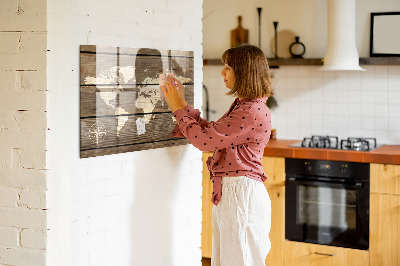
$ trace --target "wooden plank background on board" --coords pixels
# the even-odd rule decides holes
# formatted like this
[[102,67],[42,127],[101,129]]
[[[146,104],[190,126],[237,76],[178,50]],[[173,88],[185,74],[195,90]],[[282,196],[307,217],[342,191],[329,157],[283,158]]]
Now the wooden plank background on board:
[[175,138],[170,138],[169,135],[176,123],[166,103],[160,100],[159,74],[166,73],[172,73],[179,78],[185,87],[185,97],[188,103],[193,106],[194,98],[194,56],[193,51],[179,51],[138,48],[107,47],[91,45],[82,45],[80,55],[80,142],[81,158],[148,149],[166,147],[176,145],[188,144],[187,139]]

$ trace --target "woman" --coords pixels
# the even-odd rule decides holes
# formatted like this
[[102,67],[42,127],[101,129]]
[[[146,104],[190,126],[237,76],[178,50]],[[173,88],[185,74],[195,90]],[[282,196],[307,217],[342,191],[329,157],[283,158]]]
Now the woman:
[[229,90],[228,95],[232,95],[237,97],[226,114],[215,122],[208,122],[200,117],[200,111],[194,109],[184,101],[184,88],[181,83],[171,76],[168,77],[168,82],[161,88],[170,109],[173,113],[178,123],[170,136],[184,136],[197,148],[203,151],[214,151],[214,155],[208,159],[207,164],[213,184],[213,193],[212,197],[213,207],[213,240],[212,265],[233,266],[238,265],[265,265],[265,259],[270,249],[269,235],[271,219],[271,203],[266,189],[263,183],[266,179],[261,162],[264,149],[268,142],[270,136],[271,124],[270,111],[266,105],[266,100],[272,93],[268,64],[265,56],[259,48],[251,45],[244,45],[226,50],[222,56],[222,61],[225,65],[221,72],[226,86]]

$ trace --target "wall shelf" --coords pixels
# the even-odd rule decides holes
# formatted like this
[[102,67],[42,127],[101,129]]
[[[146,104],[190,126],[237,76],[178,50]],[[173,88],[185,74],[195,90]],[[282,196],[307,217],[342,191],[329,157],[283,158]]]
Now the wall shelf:
[[[279,58],[277,59],[273,58],[269,58],[268,61],[271,68],[276,68],[280,66],[307,65],[322,65],[323,63],[322,58]],[[400,57],[368,57],[359,59],[360,65],[400,65]],[[203,65],[206,66],[219,65],[223,65],[220,59],[203,59]]]
[[360,64],[363,65],[400,65],[400,57],[369,57],[365,58],[360,58]]

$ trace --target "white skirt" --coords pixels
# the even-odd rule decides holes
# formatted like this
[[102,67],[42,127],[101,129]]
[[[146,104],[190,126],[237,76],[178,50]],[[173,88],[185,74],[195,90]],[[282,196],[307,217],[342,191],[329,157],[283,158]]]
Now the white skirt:
[[213,205],[212,218],[213,227],[212,248],[212,266],[261,266],[265,265],[265,259],[271,247],[269,236],[271,221],[271,202],[267,191],[263,183],[244,176],[238,177],[222,177],[222,195],[221,200],[217,206]]

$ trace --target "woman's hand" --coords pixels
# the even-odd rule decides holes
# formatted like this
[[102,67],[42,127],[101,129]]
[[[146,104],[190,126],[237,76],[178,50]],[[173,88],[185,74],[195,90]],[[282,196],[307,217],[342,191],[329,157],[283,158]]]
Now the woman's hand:
[[[164,95],[164,97],[170,109],[173,113],[177,110],[179,109],[183,109],[186,105],[186,101],[184,99],[184,90],[182,84],[176,79],[170,76],[169,75],[167,79],[165,82],[164,86],[160,87]],[[183,96],[182,98],[182,94],[181,89],[183,92]]]
[[182,108],[185,108],[187,104],[186,100],[185,99],[185,88],[180,81],[173,76],[174,75],[170,75],[167,77],[172,79],[170,80],[175,83],[178,87],[179,88],[178,93],[179,101]]

